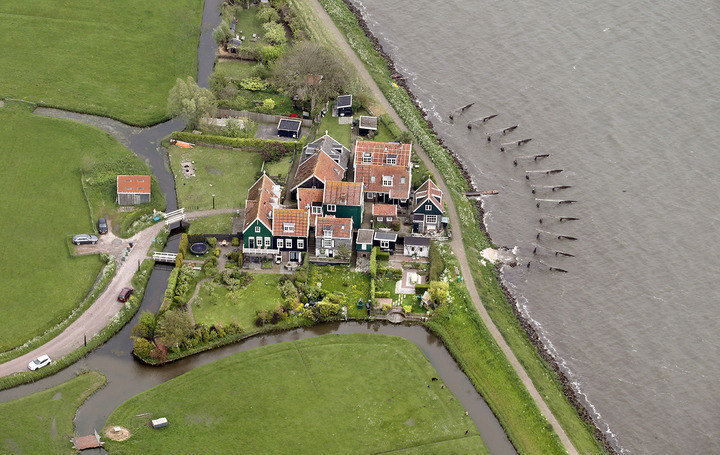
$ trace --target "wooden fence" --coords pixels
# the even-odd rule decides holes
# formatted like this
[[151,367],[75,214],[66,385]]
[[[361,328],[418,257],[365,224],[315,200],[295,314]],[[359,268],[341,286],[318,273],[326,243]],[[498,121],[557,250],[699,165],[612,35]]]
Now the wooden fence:
[[[217,114],[220,117],[245,117],[255,122],[269,124],[276,124],[283,118],[288,118],[290,117],[279,115],[273,115],[247,111],[240,111],[220,108]],[[312,127],[312,120],[308,119],[301,119],[297,118],[297,120],[301,120],[302,127]]]

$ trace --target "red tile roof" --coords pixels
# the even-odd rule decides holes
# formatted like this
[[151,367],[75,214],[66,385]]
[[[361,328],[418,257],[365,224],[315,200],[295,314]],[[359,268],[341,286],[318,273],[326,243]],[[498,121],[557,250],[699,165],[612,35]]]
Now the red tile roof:
[[428,199],[440,209],[440,211],[443,211],[443,193],[431,179],[428,179],[417,189],[414,196],[415,202],[414,211]]
[[248,189],[248,199],[246,200],[244,225],[243,230],[247,229],[257,218],[269,229],[272,229],[271,214],[275,207],[279,206],[279,201],[280,193],[279,188],[268,176],[264,174]]
[[373,204],[372,209],[372,216],[397,216],[397,206],[392,204]]
[[307,159],[298,166],[295,178],[295,188],[296,188],[311,177],[314,176],[324,183],[331,181],[339,181],[343,178],[345,170],[326,153],[323,151]]
[[302,210],[310,210],[310,226],[315,226],[315,221],[318,215],[312,213],[311,207],[315,204],[316,205],[321,206],[323,199],[323,189],[311,188],[298,188],[297,196],[298,200],[298,208]]
[[[364,192],[383,193],[387,194],[394,199],[409,199],[411,180],[411,174],[409,168],[401,166],[357,165],[355,169],[355,174],[354,178],[356,182],[364,182]],[[383,177],[392,177],[392,186],[383,186]]]
[[151,176],[145,175],[117,175],[117,193],[122,194],[151,194]]
[[324,204],[346,205],[359,206],[363,204],[363,182],[327,182],[324,189],[324,194],[322,200]]
[[352,218],[323,217],[319,217],[316,222],[315,237],[319,239],[324,236],[324,231],[327,229],[332,231],[332,238],[341,239],[351,239],[352,233]]
[[371,154],[371,163],[364,164],[383,165],[394,165],[387,163],[388,155],[396,155],[396,161],[395,165],[409,167],[412,148],[412,144],[403,144],[395,142],[377,142],[363,141],[357,140],[355,148],[355,154],[354,161],[355,167],[363,163],[363,158],[364,154]]
[[[273,236],[292,237],[308,237],[309,229],[309,212],[305,210],[295,209],[278,208],[274,210],[273,223]],[[291,226],[292,230],[285,230],[285,225]]]

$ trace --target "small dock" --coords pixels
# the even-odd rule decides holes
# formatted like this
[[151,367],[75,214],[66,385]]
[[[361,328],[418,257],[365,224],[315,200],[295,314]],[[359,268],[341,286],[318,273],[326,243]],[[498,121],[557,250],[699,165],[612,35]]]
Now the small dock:
[[97,448],[101,448],[104,444],[100,439],[100,437],[96,431],[95,431],[93,435],[89,435],[85,436],[75,437],[71,439],[74,449],[80,451],[84,450]]

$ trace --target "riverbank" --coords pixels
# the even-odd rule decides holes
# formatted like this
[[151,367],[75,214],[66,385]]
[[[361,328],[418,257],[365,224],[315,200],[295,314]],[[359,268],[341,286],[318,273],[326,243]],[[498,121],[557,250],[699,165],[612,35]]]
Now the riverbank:
[[[500,327],[504,338],[522,362],[535,385],[545,398],[549,406],[561,421],[580,451],[614,451],[604,434],[597,427],[554,358],[543,344],[532,326],[519,311],[517,303],[497,275],[499,270],[494,266],[481,267],[475,247],[492,245],[483,222],[482,206],[478,203],[463,221],[461,226],[465,240],[478,239],[478,243],[465,248],[473,267],[473,277],[479,289],[484,290],[487,297],[499,297],[499,305],[494,298],[482,300],[494,322]],[[469,174],[455,153],[442,145],[442,138],[438,138],[431,122],[397,70],[390,57],[370,30],[359,11],[349,0],[320,0],[323,5],[341,30],[380,88],[438,167],[442,169],[443,176],[450,187],[456,191],[451,195],[461,210],[474,207],[463,193],[469,189],[477,190]],[[406,103],[407,98],[419,118],[414,117]],[[358,27],[364,34],[365,42],[352,27]],[[406,96],[397,93],[392,81],[400,87]],[[512,314],[512,321],[498,313]],[[557,390],[562,398],[554,397]]]

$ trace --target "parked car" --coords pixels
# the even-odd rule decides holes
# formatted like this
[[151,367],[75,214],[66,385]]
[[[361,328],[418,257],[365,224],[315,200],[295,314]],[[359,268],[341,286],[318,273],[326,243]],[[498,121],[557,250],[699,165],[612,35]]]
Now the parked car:
[[120,293],[118,297],[118,301],[122,302],[126,302],[130,297],[133,293],[135,291],[131,288],[123,288]]
[[72,242],[72,243],[76,245],[89,244],[96,244],[98,240],[98,237],[94,235],[90,234],[78,234],[73,237]]
[[99,218],[98,223],[98,230],[99,234],[105,234],[108,232],[108,228],[107,221],[105,218]]
[[30,362],[28,366],[29,370],[34,371],[36,370],[44,367],[51,363],[51,358],[47,355],[42,355],[36,359],[31,362]]

